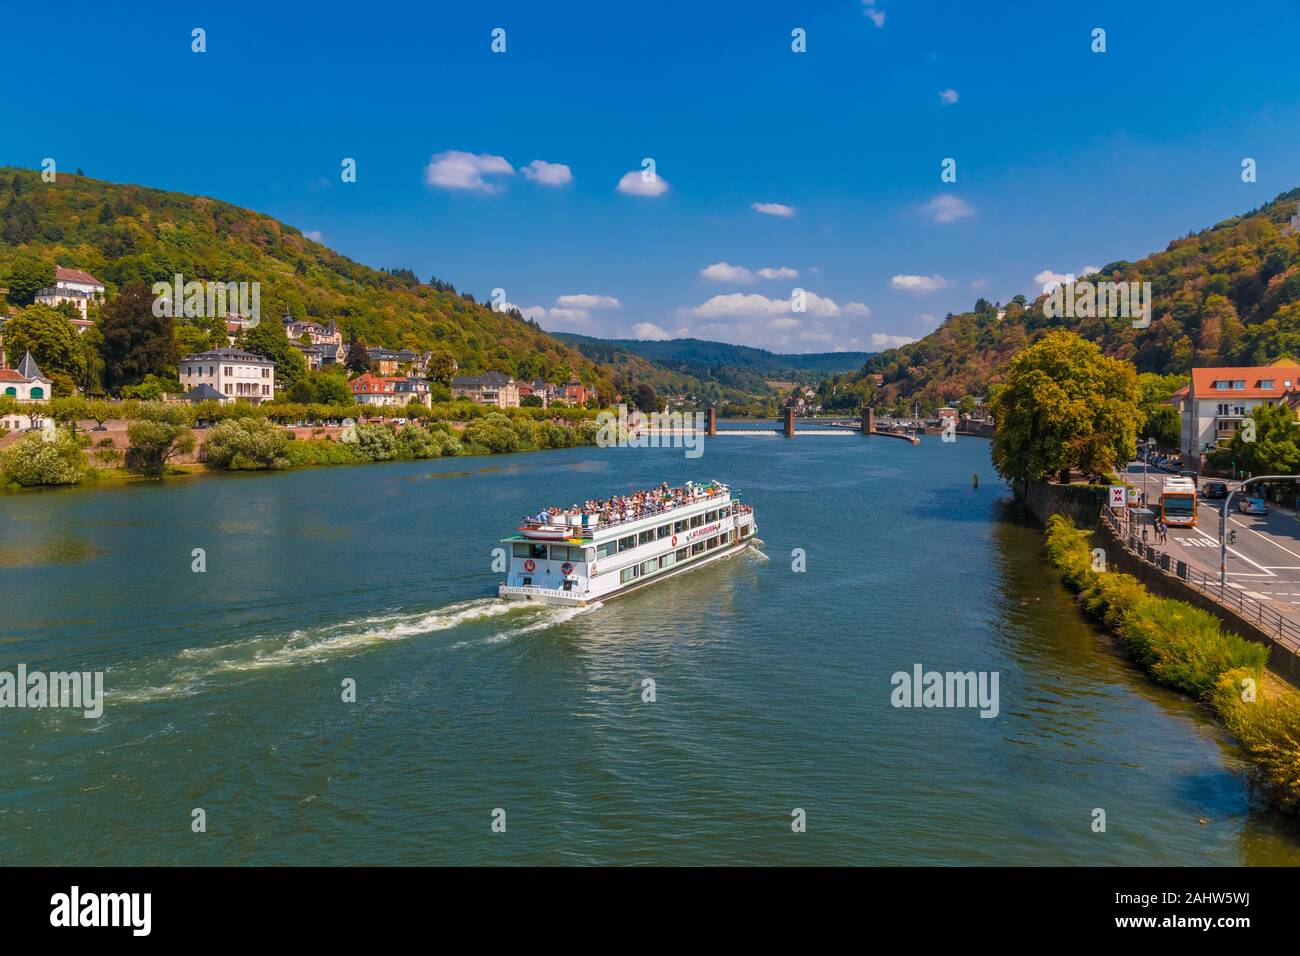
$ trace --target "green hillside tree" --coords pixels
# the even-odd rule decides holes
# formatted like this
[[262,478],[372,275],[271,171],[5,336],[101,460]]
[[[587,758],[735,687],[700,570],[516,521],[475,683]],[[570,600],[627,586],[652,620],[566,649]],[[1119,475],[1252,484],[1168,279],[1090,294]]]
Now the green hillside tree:
[[1036,480],[1074,468],[1089,474],[1104,473],[1133,455],[1139,417],[1136,372],[1130,363],[1104,356],[1099,347],[1071,332],[1052,332],[1013,359],[1002,384],[991,402],[997,428],[992,447],[993,466],[1009,480]]
[[156,316],[153,309],[154,297],[149,287],[137,284],[126,286],[101,308],[98,329],[103,338],[102,352],[104,364],[103,373],[104,385],[115,392],[125,385],[141,383],[148,375],[174,379],[179,358],[173,320],[169,315]]
[[66,378],[72,382],[82,382],[86,373],[86,358],[75,330],[64,313],[43,304],[33,304],[22,310],[4,326],[5,348],[12,361],[17,362],[25,351],[30,351],[43,372],[55,380]]
[[31,256],[20,256],[12,262],[6,276],[6,283],[8,290],[6,298],[10,305],[21,307],[33,304],[38,290],[53,286],[55,281],[55,270],[53,266]]
[[275,381],[277,387],[289,391],[306,378],[308,373],[307,364],[302,354],[289,340],[281,322],[262,322],[256,326],[245,330],[241,337],[241,345],[246,350],[270,359],[276,364]]

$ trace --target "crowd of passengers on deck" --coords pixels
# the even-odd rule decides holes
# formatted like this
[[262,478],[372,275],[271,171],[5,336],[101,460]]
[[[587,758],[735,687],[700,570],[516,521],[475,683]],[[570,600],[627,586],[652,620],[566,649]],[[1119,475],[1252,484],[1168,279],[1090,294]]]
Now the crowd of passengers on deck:
[[604,499],[587,500],[581,507],[576,504],[567,509],[555,507],[544,508],[537,516],[525,516],[525,522],[545,525],[549,523],[586,527],[597,524],[610,524],[637,519],[665,512],[719,492],[721,488],[715,484],[699,485],[688,481],[684,487],[670,488],[667,481],[655,488],[628,495],[619,495]]

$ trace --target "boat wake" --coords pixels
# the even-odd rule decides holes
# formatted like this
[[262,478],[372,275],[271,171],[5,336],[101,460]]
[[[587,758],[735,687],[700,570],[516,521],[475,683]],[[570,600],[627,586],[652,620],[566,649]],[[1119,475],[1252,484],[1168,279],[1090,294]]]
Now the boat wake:
[[151,663],[136,662],[107,670],[105,696],[111,702],[145,702],[197,695],[224,675],[240,674],[329,661],[374,649],[393,641],[401,641],[501,618],[505,627],[485,636],[459,641],[448,646],[455,649],[482,643],[493,644],[560,624],[601,605],[578,608],[506,602],[493,597],[451,604],[431,611],[391,612],[323,626],[294,630],[287,634],[267,634],[233,642],[186,649]]

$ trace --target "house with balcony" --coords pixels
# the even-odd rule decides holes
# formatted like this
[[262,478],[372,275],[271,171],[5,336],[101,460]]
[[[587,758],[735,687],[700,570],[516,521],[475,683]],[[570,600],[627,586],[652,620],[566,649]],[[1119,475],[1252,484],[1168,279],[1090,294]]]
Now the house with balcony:
[[208,385],[221,395],[223,404],[241,400],[256,404],[272,401],[275,395],[275,363],[266,357],[234,348],[221,348],[187,356],[179,362],[179,379],[188,394],[201,385]]
[[520,407],[520,399],[518,382],[510,376],[494,371],[478,376],[459,376],[452,379],[451,388],[453,398],[467,398],[479,404],[503,408]]
[[[341,332],[333,321],[323,325],[310,320],[295,320],[287,310],[282,320],[287,339],[305,353],[304,357],[308,359],[309,367],[318,368],[322,365],[342,364],[346,358],[346,350]],[[316,364],[312,365],[313,358],[308,353],[311,347],[315,347]]]
[[[101,281],[85,271],[57,266],[54,286],[38,290],[35,297],[35,302],[55,307],[64,302],[72,302],[81,313],[81,320],[88,321],[88,305],[93,302],[100,302],[104,299],[105,287]],[[84,331],[85,327],[77,327],[78,332]]]
[[1181,423],[1180,449],[1185,467],[1201,470],[1203,455],[1221,443],[1226,443],[1235,435],[1242,422],[1256,407],[1284,402],[1288,394],[1300,388],[1300,365],[1278,364],[1271,366],[1192,369],[1190,385],[1171,396],[1170,401],[1179,412]]

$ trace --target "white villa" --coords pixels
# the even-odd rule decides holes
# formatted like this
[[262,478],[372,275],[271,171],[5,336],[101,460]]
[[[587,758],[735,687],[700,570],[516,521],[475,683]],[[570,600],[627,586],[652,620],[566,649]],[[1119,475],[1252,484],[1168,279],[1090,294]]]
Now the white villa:
[[103,301],[105,286],[101,281],[85,271],[58,266],[56,270],[55,286],[38,290],[35,298],[36,302],[54,307],[64,302],[72,302],[80,310],[82,323],[75,323],[78,332],[84,332],[89,325],[88,318],[88,304],[93,301]]
[[265,357],[233,348],[222,348],[187,356],[179,363],[179,379],[189,392],[205,384],[219,393],[224,404],[243,399],[255,404],[273,400],[275,392],[275,363]]

